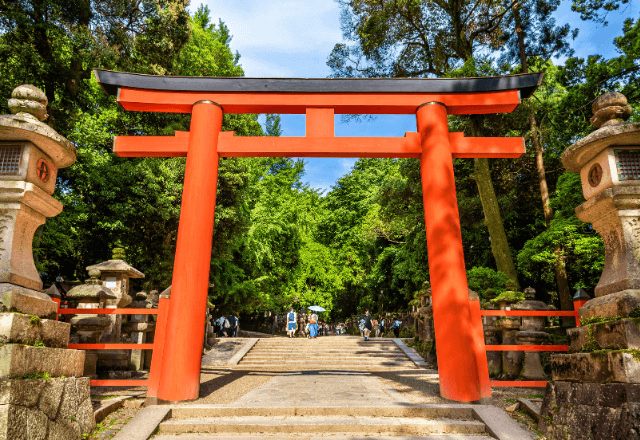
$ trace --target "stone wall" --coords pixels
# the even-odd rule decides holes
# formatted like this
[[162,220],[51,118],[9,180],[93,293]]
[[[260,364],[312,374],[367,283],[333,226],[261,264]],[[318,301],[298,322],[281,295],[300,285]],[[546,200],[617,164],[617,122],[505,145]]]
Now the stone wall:
[[61,440],[70,440],[81,439],[84,433],[89,433],[96,427],[90,395],[90,386],[88,378],[51,378],[49,379],[8,379],[0,380],[0,440],[38,440],[42,439]]

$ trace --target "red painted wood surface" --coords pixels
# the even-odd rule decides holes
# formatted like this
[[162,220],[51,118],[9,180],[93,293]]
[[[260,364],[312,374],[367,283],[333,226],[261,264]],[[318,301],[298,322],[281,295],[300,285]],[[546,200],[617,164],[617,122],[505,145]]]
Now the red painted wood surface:
[[487,351],[564,351],[568,351],[568,345],[485,345]]
[[491,381],[491,386],[494,387],[539,387],[541,388],[546,387],[547,383],[546,381]]
[[60,315],[83,314],[107,314],[127,315],[140,314],[153,315],[158,314],[158,309],[129,309],[119,308],[113,309],[109,308],[99,309],[89,309],[85,308],[83,309],[59,309],[58,314]]
[[274,93],[192,92],[149,90],[120,87],[117,101],[125,110],[176,113],[191,113],[195,102],[206,100],[215,102],[221,105],[225,113],[265,113],[288,114],[305,114],[308,108],[333,108],[336,114],[415,114],[418,107],[426,102],[441,102],[447,106],[448,113],[454,115],[500,113],[513,111],[520,103],[519,92],[515,90],[488,92],[447,93]]
[[[312,125],[310,137],[235,137],[232,132],[219,133],[218,152],[221,157],[367,157],[390,158],[420,158],[421,150],[419,133],[407,132],[404,137],[318,137],[316,133],[334,128],[316,127]],[[115,136],[113,150],[119,157],[185,157],[188,149],[188,132],[176,132],[175,136]],[[469,158],[473,157],[494,158],[518,158],[525,152],[522,137],[466,137],[461,133],[450,133],[451,150],[453,158]]]
[[200,102],[193,105],[187,157],[172,283],[172,289],[165,333],[170,336],[165,339],[158,398],[165,401],[178,401],[195,399],[199,396],[200,372],[208,289],[219,158],[216,150],[223,117],[222,109],[212,102]]
[[90,386],[96,386],[100,387],[102,386],[106,387],[117,386],[147,386],[149,380],[124,380],[110,379],[108,380],[90,380]]
[[334,108],[306,108],[306,137],[335,137],[334,118]]
[[481,310],[481,316],[576,316],[576,311],[536,311],[514,310]]
[[157,398],[162,368],[162,361],[164,350],[166,324],[167,322],[168,309],[170,304],[170,299],[166,298],[159,298],[158,313],[154,338],[154,349],[153,349],[149,375],[149,382],[147,392],[147,398]]
[[442,397],[456,401],[467,402],[481,400],[480,383],[477,359],[475,351],[474,326],[482,326],[481,320],[472,318],[471,314],[463,252],[447,117],[447,108],[439,103],[423,105],[416,113],[422,148],[420,162],[430,279],[432,290],[433,316],[436,338],[440,391]]
[[[478,367],[478,373],[480,388],[480,392],[481,398],[491,398],[491,386],[489,377],[488,362],[486,354],[484,333],[482,325],[474,325],[471,329],[473,338],[474,350]],[[480,299],[476,300],[470,301],[471,318],[473,322],[482,322],[482,319],[480,315]]]
[[84,350],[93,349],[113,350],[126,349],[154,349],[154,344],[150,343],[146,344],[124,343],[77,343],[75,344],[68,344],[67,348],[72,349],[80,349]]

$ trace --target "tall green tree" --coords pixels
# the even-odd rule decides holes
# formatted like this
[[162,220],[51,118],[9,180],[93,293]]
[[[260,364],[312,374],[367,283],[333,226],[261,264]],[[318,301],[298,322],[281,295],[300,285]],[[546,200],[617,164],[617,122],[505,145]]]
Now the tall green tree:
[[[334,76],[355,77],[407,77],[448,76],[455,68],[464,74],[477,74],[474,58],[480,46],[490,49],[497,49],[499,35],[508,13],[513,9],[515,2],[507,2],[476,0],[436,0],[427,2],[398,0],[339,0],[342,7],[342,27],[344,39],[355,43],[354,45],[336,44],[328,60]],[[491,240],[491,247],[498,269],[517,282],[517,273],[509,246],[491,177],[488,159],[475,159],[474,173],[478,187]],[[474,136],[484,136],[483,117],[474,115],[471,119],[471,131]],[[466,63],[467,69],[461,69]]]

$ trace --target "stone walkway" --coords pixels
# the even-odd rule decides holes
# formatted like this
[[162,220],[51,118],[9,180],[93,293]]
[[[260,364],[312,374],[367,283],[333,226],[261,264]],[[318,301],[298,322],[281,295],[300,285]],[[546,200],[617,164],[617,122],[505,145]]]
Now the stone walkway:
[[389,388],[384,388],[379,380],[367,374],[355,372],[321,371],[283,372],[235,401],[234,405],[245,407],[351,407],[355,405],[360,406],[374,407],[382,404],[389,405],[409,403],[400,393]]

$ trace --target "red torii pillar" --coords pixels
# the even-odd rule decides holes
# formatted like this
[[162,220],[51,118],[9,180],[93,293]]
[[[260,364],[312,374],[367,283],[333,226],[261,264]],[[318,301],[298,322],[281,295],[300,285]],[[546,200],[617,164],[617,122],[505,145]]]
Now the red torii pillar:
[[[377,93],[380,83],[376,81],[376,93],[288,92],[259,93],[255,91],[190,91],[166,89],[169,79],[160,77],[163,84],[156,89],[145,76],[139,86],[117,85],[119,103],[128,110],[192,113],[191,132],[165,137],[142,137],[120,136],[114,140],[114,152],[121,156],[186,156],[187,160],[171,298],[165,331],[160,333],[166,335],[163,349],[155,352],[152,367],[148,396],[168,402],[196,399],[199,393],[201,358],[214,217],[218,157],[274,156],[315,157],[414,157],[420,159],[429,263],[433,297],[433,309],[437,343],[441,396],[452,400],[465,402],[480,401],[491,396],[481,319],[469,300],[452,161],[456,157],[518,157],[525,151],[522,138],[465,138],[462,133],[449,133],[446,115],[512,111],[520,103],[520,88],[479,93]],[[232,133],[220,133],[223,110],[227,108],[236,113],[307,113],[307,136],[300,138],[255,137],[234,137]],[[333,115],[336,110],[342,113],[359,113],[416,114],[418,133],[407,133],[404,138],[334,138]],[[140,83],[133,75],[107,72],[117,77],[127,76],[127,81]],[[100,82],[108,92],[113,93],[114,82]],[[247,83],[258,80],[250,78],[227,79]],[[540,82],[541,75],[519,76]],[[269,80],[263,78],[256,89],[261,90]],[[106,71],[95,71],[100,80]],[[480,81],[473,78],[471,89]]]

